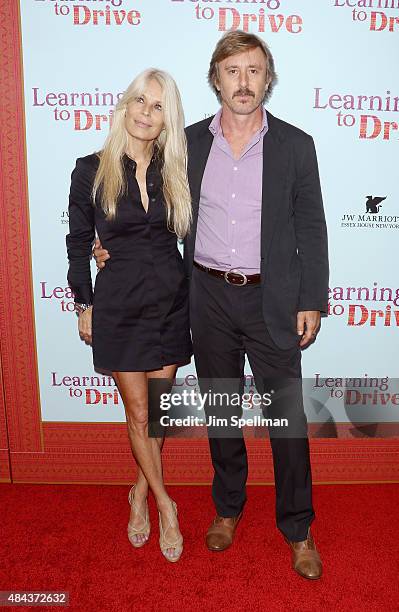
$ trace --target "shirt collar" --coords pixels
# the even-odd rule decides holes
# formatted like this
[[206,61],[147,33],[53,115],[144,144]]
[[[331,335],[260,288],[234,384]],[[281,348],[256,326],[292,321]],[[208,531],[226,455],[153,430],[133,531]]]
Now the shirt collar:
[[[209,126],[209,129],[214,136],[222,134],[221,123],[222,109],[221,107],[215,115]],[[259,136],[262,137],[267,132],[268,128],[267,114],[265,109],[262,104],[262,125],[259,131]]]
[[[135,169],[137,165],[136,161],[132,158],[125,152],[122,157],[122,160],[124,164]],[[154,165],[153,164],[158,162],[159,160],[159,155],[157,151],[155,150],[153,155],[150,161],[150,165]]]

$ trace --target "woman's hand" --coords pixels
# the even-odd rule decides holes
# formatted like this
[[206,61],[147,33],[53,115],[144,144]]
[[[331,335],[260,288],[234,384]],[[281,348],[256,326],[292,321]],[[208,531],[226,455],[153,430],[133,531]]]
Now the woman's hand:
[[80,314],[78,320],[78,327],[80,338],[86,342],[86,343],[91,344],[92,340],[92,311],[93,307],[91,306]]

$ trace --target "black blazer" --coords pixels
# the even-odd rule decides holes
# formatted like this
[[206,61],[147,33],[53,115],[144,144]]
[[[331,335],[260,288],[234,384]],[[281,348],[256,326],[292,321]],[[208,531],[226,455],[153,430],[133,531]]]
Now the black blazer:
[[[301,130],[275,117],[267,111],[268,130],[263,139],[263,168],[261,234],[261,277],[263,304],[263,317],[273,341],[281,348],[289,348],[298,342],[296,327],[296,316],[298,311],[309,310],[320,310],[323,316],[327,314],[329,269],[328,262],[327,234],[315,148],[312,137]],[[209,127],[213,116],[186,128],[188,151],[188,175],[193,207],[193,223],[190,234],[185,239],[184,259],[187,275],[191,276],[193,262],[201,183],[213,140]]]

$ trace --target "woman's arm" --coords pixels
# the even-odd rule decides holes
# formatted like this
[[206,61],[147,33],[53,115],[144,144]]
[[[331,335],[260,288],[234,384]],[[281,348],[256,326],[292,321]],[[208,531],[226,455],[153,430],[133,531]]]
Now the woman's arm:
[[67,280],[75,295],[75,303],[92,304],[93,296],[90,262],[95,234],[94,208],[92,203],[91,194],[96,168],[87,158],[78,158],[74,169],[71,175],[71,183],[69,199],[69,233],[66,237],[66,241],[69,265]]

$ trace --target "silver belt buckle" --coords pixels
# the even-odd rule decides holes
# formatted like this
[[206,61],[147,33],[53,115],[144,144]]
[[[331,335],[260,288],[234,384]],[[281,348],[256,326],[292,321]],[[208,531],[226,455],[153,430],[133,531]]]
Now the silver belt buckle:
[[225,281],[232,285],[236,283],[232,283],[227,276],[231,273],[233,273],[243,278],[243,282],[238,285],[239,286],[243,286],[247,284],[248,280],[246,275],[239,270],[237,269],[232,269],[224,273],[224,277]]

